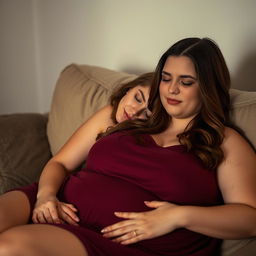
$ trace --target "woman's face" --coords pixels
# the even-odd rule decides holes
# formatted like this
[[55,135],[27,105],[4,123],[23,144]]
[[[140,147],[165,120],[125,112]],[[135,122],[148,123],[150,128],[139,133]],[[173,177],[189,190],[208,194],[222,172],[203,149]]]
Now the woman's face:
[[199,111],[201,107],[199,92],[199,84],[198,79],[193,62],[192,63],[191,59],[185,56],[171,56],[167,58],[166,62],[162,71],[162,77],[159,88],[160,95],[161,101],[168,114],[173,118],[180,119],[192,119]]
[[147,119],[151,114],[151,112],[147,109],[148,105],[148,100],[149,96],[150,88],[149,86],[142,86],[138,85],[128,90],[127,92],[120,101],[117,110],[116,115],[116,119],[118,123],[130,119],[134,119],[138,118],[143,119]]

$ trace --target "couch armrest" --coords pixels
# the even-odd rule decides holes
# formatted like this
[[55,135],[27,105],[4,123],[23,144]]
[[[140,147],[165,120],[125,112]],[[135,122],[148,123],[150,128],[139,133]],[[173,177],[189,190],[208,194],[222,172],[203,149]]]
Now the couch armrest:
[[233,240],[224,240],[222,245],[221,256],[254,256],[256,253],[256,238],[250,238],[252,239]]
[[4,193],[7,190],[26,185],[38,180],[43,167],[51,156],[48,142],[46,134],[46,126],[48,118],[47,115],[29,113],[0,115],[0,194]]

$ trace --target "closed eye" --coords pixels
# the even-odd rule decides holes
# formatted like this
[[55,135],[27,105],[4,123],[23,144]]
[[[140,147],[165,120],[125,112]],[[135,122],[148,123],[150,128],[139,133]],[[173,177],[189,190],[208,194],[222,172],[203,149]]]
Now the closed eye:
[[136,93],[134,97],[136,101],[140,104],[143,102],[141,97],[140,97],[138,93]]
[[168,82],[172,80],[168,79],[162,78],[161,80],[164,82]]
[[189,86],[193,84],[195,82],[190,81],[186,82],[187,81],[181,81],[182,85],[187,86]]
[[163,82],[167,82],[171,81],[171,77],[169,73],[167,73],[163,72],[161,75],[161,79]]

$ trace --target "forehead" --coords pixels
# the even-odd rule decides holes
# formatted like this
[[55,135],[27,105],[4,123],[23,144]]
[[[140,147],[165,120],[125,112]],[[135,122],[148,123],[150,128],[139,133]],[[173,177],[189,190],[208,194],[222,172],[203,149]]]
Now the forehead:
[[163,68],[163,71],[165,71],[171,74],[184,75],[191,75],[195,77],[196,77],[196,72],[195,67],[192,61],[189,57],[183,56],[171,56],[169,57],[168,57]]
[[150,88],[150,86],[144,86],[138,85],[130,89],[131,91],[136,92],[140,90],[141,91],[144,93],[148,93]]

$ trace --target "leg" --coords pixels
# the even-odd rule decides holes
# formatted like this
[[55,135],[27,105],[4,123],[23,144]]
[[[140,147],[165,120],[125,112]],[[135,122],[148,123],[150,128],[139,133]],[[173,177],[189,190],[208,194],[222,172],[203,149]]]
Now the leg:
[[25,224],[28,222],[30,214],[30,205],[29,201],[27,197],[23,192],[19,191],[10,191],[12,192],[7,192],[7,193],[0,196],[0,233],[9,228],[12,227],[19,225]]
[[88,255],[83,245],[79,239],[74,235],[70,232],[64,229],[55,226],[44,224],[32,224],[30,225],[18,226],[10,229],[0,234],[0,256],[24,256],[22,255],[31,256],[57,256],[55,255],[68,256],[72,255],[79,256],[88,256]]

